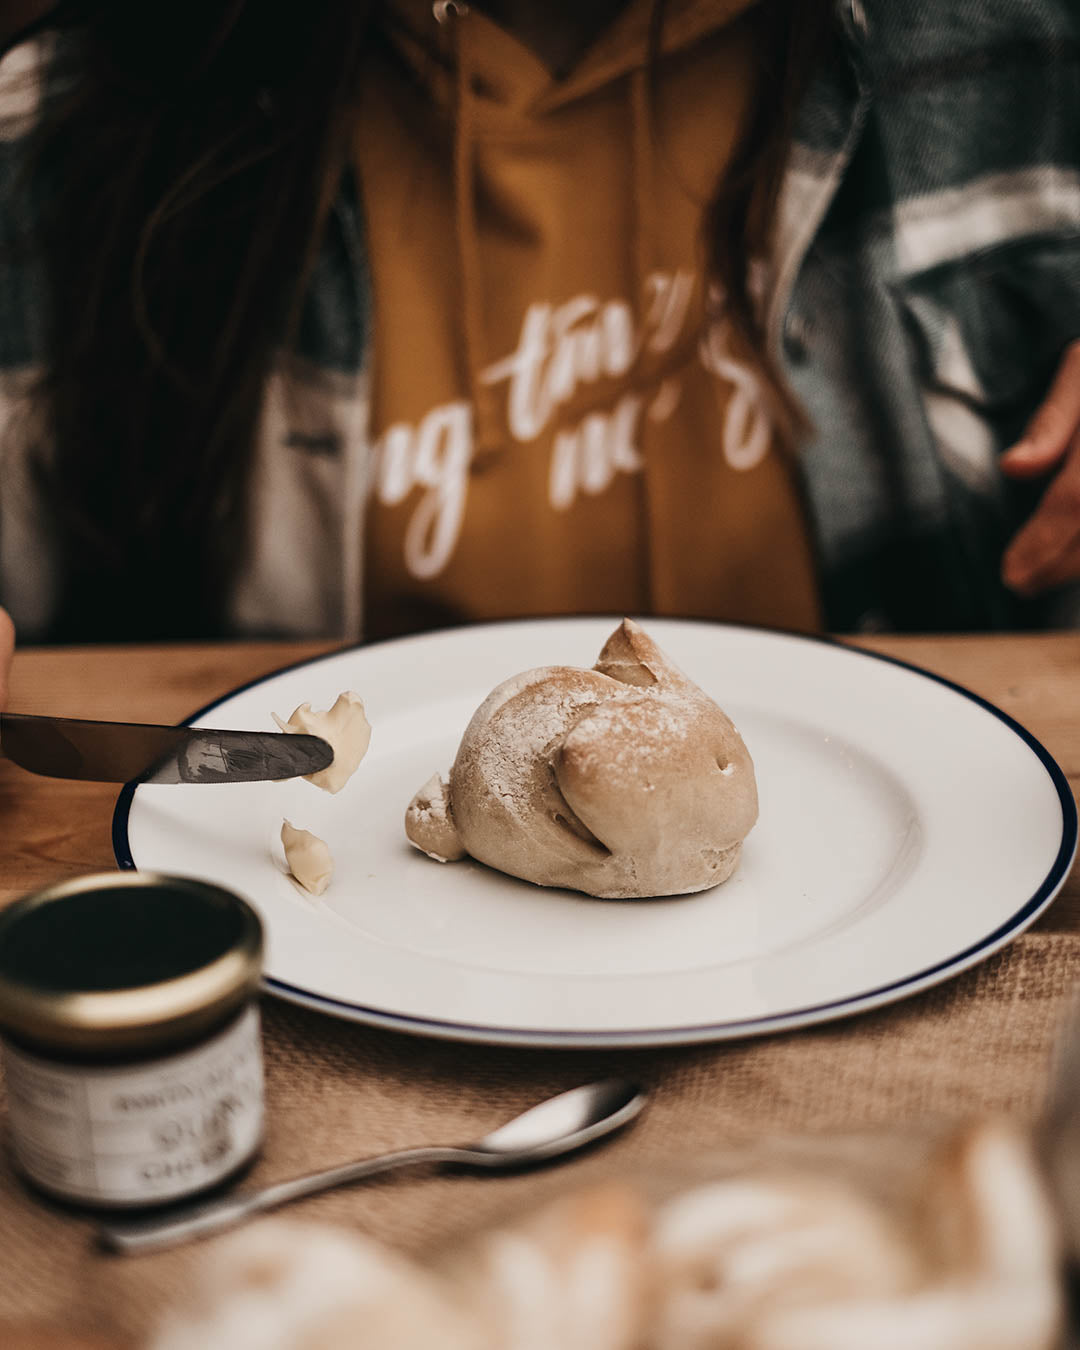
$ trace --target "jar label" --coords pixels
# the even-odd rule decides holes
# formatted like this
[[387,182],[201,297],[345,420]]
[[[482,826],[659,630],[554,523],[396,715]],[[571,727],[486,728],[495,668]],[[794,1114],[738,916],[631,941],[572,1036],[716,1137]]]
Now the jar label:
[[56,1063],[5,1043],[4,1066],[14,1155],[23,1171],[46,1190],[82,1202],[151,1204],[178,1198],[214,1184],[249,1158],[261,1140],[263,1123],[263,1081],[258,1009],[253,1003],[223,1032],[194,1049],[163,1058],[111,1068]]

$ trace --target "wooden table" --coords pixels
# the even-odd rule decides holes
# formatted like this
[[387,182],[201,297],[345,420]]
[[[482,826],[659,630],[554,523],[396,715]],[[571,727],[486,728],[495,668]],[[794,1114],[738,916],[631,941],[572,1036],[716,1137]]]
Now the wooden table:
[[[744,1044],[603,1056],[589,1052],[509,1052],[423,1041],[340,1023],[269,1001],[266,1009],[270,1107],[276,1124],[255,1180],[271,1179],[342,1159],[343,1137],[364,1139],[364,1152],[450,1137],[468,1137],[481,1110],[516,1108],[546,1092],[632,1061],[655,1095],[645,1119],[595,1166],[657,1166],[657,1161],[702,1149],[738,1131],[836,1129],[850,1118],[860,1129],[902,1124],[919,1116],[1003,1110],[1031,1120],[1040,1108],[1045,1082],[1044,1058],[1073,983],[1073,953],[1080,950],[1080,873],[1027,936],[1001,956],[933,992],[845,1023]],[[21,1191],[6,1162],[0,1168],[0,1346],[7,1350],[137,1344],[155,1309],[184,1287],[186,1253],[169,1266],[165,1256],[129,1266],[89,1252],[85,1229],[45,1211]],[[25,650],[16,657],[8,706],[17,711],[174,722],[247,680],[331,648],[329,644],[230,644],[121,649]],[[1057,757],[1075,792],[1080,785],[1080,633],[1053,635],[875,638],[861,644],[937,672],[988,698],[1026,726]],[[115,786],[38,779],[0,760],[0,817],[4,826],[0,902],[66,876],[114,866],[110,835]],[[340,1193],[307,1203],[305,1217],[360,1225],[375,1236],[419,1250],[421,1234],[446,1234],[449,1213],[479,1222],[496,1203],[488,1183],[456,1180],[415,1189],[408,1200],[390,1188],[353,1197]],[[290,1074],[324,1054],[313,1080],[321,1094],[318,1114],[289,1094]],[[23,1265],[23,1284],[44,1268],[38,1295],[2,1285],[15,1247],[40,1259]],[[500,1182],[501,1196],[531,1204],[533,1181]],[[810,1064],[823,1085],[794,1085]],[[590,1175],[588,1161],[563,1173]]]

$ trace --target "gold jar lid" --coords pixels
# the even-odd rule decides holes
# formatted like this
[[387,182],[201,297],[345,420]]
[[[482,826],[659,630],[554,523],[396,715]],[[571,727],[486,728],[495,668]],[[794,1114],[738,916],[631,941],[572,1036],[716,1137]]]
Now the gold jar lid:
[[223,888],[193,879],[135,871],[85,875],[41,890],[0,909],[0,1029],[43,1049],[91,1056],[159,1051],[211,1030],[245,1002],[259,985],[264,939],[259,917],[244,900]]

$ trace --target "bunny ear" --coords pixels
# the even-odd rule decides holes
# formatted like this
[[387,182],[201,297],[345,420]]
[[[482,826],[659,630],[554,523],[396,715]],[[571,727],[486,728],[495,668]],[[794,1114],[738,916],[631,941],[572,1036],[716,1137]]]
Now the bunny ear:
[[630,619],[624,619],[603,647],[594,670],[623,684],[649,688],[668,679],[677,672],[662,651],[640,626]]

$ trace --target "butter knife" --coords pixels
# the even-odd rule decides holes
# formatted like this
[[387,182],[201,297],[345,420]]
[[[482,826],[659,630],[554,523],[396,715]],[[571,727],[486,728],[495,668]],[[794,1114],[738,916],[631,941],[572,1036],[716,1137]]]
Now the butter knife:
[[328,767],[334,752],[325,740],[308,734],[212,729],[184,726],[110,722],[4,713],[0,715],[0,751],[13,762],[34,773],[50,777],[124,783],[132,781],[155,784],[253,782],[303,776]]

